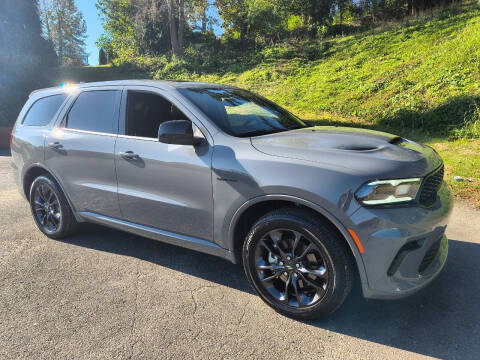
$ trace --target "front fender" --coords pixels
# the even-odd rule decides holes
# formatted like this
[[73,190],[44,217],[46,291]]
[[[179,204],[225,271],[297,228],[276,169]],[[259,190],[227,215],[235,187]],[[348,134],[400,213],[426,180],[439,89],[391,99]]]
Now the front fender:
[[[244,203],[237,209],[229,223],[228,232],[227,247],[233,252],[235,248],[235,230],[238,222],[242,215],[252,206],[259,203],[267,201],[288,201],[309,208],[324,217],[336,227],[344,237],[354,256],[357,266],[362,284],[368,285],[368,281],[362,257],[352,237],[342,222],[330,212],[324,208],[308,200],[298,197],[289,195],[277,194],[268,194],[255,197],[250,199]],[[234,262],[237,262],[236,258],[234,257]]]

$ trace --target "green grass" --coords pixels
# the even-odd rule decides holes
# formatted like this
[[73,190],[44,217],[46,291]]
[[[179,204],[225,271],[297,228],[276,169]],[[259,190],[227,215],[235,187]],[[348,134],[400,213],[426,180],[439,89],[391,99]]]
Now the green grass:
[[[299,43],[286,43],[249,54],[226,55],[213,57],[207,54],[187,54],[185,60],[165,63],[165,59],[140,59],[134,67],[99,67],[63,70],[61,80],[86,81],[142,77],[204,81],[232,84],[252,90],[269,98],[301,116],[321,124],[364,127],[392,132],[434,146],[445,160],[447,181],[458,196],[480,201],[480,6],[476,1],[444,12],[400,24],[391,24],[380,29],[353,35]],[[454,175],[473,179],[473,181],[453,182]]]

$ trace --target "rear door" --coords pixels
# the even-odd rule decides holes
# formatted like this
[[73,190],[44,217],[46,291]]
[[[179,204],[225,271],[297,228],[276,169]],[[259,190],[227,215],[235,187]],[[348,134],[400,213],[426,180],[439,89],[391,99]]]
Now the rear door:
[[121,88],[115,87],[103,87],[83,90],[75,96],[73,101],[61,117],[61,121],[46,138],[45,147],[45,161],[48,167],[61,182],[72,202],[77,212],[93,212],[114,217],[119,217],[119,212],[115,169],[114,150],[118,132],[118,122],[119,106],[121,98]]
[[[180,234],[212,241],[213,218],[212,214],[213,206],[211,174],[212,141],[207,132],[186,108],[174,98],[153,88],[143,87],[130,87],[125,90],[120,123],[121,128],[116,147],[116,158],[119,202],[123,218],[128,221]],[[170,120],[192,120],[195,132],[206,139],[200,145],[195,146],[163,144],[158,141],[158,129],[161,122]]]

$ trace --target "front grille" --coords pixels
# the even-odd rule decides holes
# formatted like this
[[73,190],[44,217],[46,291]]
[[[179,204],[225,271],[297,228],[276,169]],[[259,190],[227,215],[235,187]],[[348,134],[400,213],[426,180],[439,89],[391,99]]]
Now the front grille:
[[444,175],[444,166],[442,165],[437,171],[427,177],[424,181],[422,186],[421,193],[419,199],[420,204],[426,206],[430,206],[434,204],[436,200],[438,191],[442,183]]
[[418,273],[422,273],[429,268],[428,267],[432,264],[436,257],[440,248],[441,243],[441,239],[436,241],[436,242],[432,244],[426,253],[418,269]]

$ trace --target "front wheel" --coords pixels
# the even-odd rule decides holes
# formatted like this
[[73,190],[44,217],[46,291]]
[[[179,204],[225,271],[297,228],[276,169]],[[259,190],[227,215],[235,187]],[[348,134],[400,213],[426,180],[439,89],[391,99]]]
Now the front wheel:
[[353,271],[349,254],[344,241],[332,227],[307,211],[295,208],[283,208],[267,214],[254,224],[245,241],[243,249],[243,264],[249,282],[264,301],[279,313],[294,318],[304,320],[326,317],[335,311],[343,302],[351,290],[353,278]]

